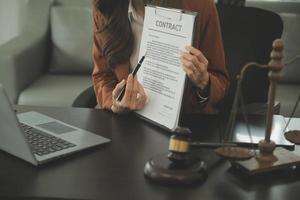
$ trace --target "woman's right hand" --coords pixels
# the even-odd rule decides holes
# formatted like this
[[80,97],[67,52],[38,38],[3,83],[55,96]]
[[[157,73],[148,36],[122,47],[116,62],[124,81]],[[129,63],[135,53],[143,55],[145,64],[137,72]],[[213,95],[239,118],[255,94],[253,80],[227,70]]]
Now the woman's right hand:
[[[127,84],[125,80],[123,80],[118,84],[116,86],[112,93],[113,103],[111,110],[115,113],[122,113],[133,110],[139,110],[144,108],[147,98],[143,86],[138,82],[137,78],[132,76],[132,74],[130,74],[127,79]],[[126,88],[124,96],[121,101],[118,101],[117,98],[122,89],[126,84]]]

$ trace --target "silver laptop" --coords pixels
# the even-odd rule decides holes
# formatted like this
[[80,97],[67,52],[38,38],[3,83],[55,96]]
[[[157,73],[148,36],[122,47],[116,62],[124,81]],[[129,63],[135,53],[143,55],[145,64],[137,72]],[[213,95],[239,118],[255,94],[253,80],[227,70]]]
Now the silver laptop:
[[34,112],[29,112],[18,114],[16,115],[14,110],[10,103],[2,85],[0,83],[0,149],[26,161],[34,165],[38,165],[63,156],[85,149],[105,143],[109,142],[111,140],[100,136],[65,123],[52,118],[40,113]]

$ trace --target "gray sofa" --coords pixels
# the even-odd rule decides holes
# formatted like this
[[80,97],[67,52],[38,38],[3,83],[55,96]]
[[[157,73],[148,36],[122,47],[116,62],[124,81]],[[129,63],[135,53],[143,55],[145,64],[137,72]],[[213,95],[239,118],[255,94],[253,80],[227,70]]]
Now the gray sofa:
[[[300,1],[294,0],[283,1],[275,0],[271,1],[257,0],[248,0],[246,4],[248,6],[254,7],[258,7],[263,9],[270,10],[279,14],[284,22],[284,31],[282,37],[284,41],[285,45],[285,56],[284,63],[288,62],[289,60],[297,55],[300,55]],[[282,74],[283,74],[281,82],[278,86],[276,98],[281,104],[280,113],[285,116],[289,116],[296,101],[300,94],[300,60],[297,61],[285,67]],[[300,117],[300,109],[299,105],[297,111],[296,109],[295,117]]]
[[21,34],[17,37],[0,47],[0,81],[6,89],[11,99],[14,103],[25,105],[58,106],[71,106],[73,101],[81,92],[92,84],[91,77],[91,73],[93,65],[91,56],[92,46],[92,21],[91,0],[29,0],[26,4],[23,27],[21,29]]
[[[0,47],[0,80],[8,91],[10,98],[16,103],[26,105],[59,106],[71,106],[74,99],[83,91],[87,88],[92,85],[91,77],[92,65],[91,51],[92,45],[92,21],[91,4],[92,0],[28,0],[21,34],[10,42]],[[256,0],[248,0],[246,6],[257,7],[277,12],[281,15],[285,26],[283,37],[286,44],[286,60],[297,54],[300,54],[300,25],[300,2],[287,2]],[[281,114],[288,116],[300,92],[300,63],[299,61],[285,68],[283,79],[279,86],[277,93],[277,99],[281,104]],[[300,117],[300,108],[297,109],[296,116]]]

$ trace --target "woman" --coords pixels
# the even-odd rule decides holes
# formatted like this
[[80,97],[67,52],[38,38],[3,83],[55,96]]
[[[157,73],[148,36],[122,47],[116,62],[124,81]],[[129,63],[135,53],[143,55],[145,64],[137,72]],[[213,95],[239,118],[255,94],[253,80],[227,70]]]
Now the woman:
[[[228,76],[225,67],[224,54],[218,17],[215,5],[213,0],[110,0],[94,0],[94,8],[93,12],[94,20],[94,37],[93,54],[94,62],[93,81],[98,103],[102,109],[109,109],[116,113],[122,113],[129,110],[136,110],[143,109],[147,100],[143,87],[136,78],[128,74],[138,61],[139,44],[140,44],[143,25],[144,10],[144,4],[149,3],[161,6],[177,8],[198,12],[199,14],[196,25],[193,47],[188,45],[185,52],[180,57],[182,66],[190,81],[185,97],[184,111],[190,113],[209,112],[213,112],[217,104],[223,99],[229,84]],[[122,88],[126,83],[126,91],[123,99],[119,102],[116,98]]]

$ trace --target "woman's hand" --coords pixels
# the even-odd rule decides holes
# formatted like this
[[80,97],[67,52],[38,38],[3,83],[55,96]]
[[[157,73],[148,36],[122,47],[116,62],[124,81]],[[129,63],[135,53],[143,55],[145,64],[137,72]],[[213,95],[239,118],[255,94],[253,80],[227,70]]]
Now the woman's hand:
[[[132,74],[130,74],[127,79],[127,84],[125,80],[124,80],[118,84],[116,86],[112,93],[113,100],[113,104],[111,108],[111,110],[115,113],[123,113],[127,111],[134,110],[139,110],[143,108],[144,108],[147,98],[147,97],[144,90],[142,85],[138,82],[137,78],[132,76]],[[117,98],[122,89],[125,85],[126,83],[126,88],[124,96],[121,101],[118,101]]]
[[202,53],[201,51],[193,47],[187,45],[186,49],[189,53],[184,52],[182,53],[180,58],[183,65],[183,69],[186,73],[187,75],[194,85],[202,90],[204,90],[207,86],[209,82],[209,74],[207,70],[208,65],[208,61]]

